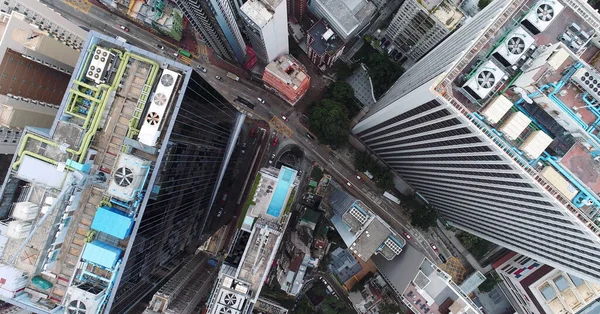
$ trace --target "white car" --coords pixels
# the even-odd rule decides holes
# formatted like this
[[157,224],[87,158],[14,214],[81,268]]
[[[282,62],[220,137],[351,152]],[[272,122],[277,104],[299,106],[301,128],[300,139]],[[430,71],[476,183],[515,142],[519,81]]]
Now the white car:
[[265,104],[265,102],[262,98],[258,97],[257,99],[260,103]]

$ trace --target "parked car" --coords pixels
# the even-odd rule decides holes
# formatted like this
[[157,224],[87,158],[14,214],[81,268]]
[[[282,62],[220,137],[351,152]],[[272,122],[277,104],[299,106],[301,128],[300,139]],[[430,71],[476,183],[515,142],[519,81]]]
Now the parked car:
[[288,117],[287,117],[284,115],[281,116],[281,117],[283,121],[287,121],[285,122],[289,121]]
[[121,29],[126,32],[129,32],[129,28],[123,25],[120,25],[120,29]]
[[314,137],[309,133],[305,133],[305,136],[311,140],[314,140]]
[[208,72],[206,71],[208,70],[204,67],[200,65],[198,65],[197,68],[204,73]]
[[269,164],[272,164],[276,156],[275,154],[272,154],[271,158],[270,156]]
[[271,144],[273,145],[271,146],[276,146],[278,142],[279,138],[278,137],[274,137],[274,138]]
[[442,262],[442,263],[446,263],[447,261],[445,257],[441,254],[439,254],[439,257]]
[[173,56],[177,58],[179,55],[176,51],[174,54],[173,52]]
[[353,186],[352,183],[347,180],[345,180],[345,184],[349,187],[352,187]]
[[357,174],[355,177],[360,181],[363,182],[364,181],[362,177],[361,176]]
[[436,252],[438,252],[438,249],[436,245],[432,243],[430,243],[431,248]]
[[413,238],[406,232],[403,233],[404,237],[405,237],[409,240],[410,240]]
[[222,77],[221,77],[217,75],[216,74],[215,78],[220,81],[223,81]]
[[261,99],[263,98],[258,97],[257,99],[260,103],[265,104],[265,100]]

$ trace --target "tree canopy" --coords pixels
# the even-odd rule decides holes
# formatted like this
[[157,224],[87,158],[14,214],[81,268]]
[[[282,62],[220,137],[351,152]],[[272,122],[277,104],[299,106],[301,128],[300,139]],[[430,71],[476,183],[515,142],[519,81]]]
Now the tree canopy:
[[393,174],[389,171],[384,171],[381,175],[380,174],[376,180],[376,186],[380,188],[387,191],[392,189],[394,186]]
[[403,313],[403,312],[402,308],[398,305],[393,303],[387,303],[379,306],[379,314],[394,314]]
[[347,142],[349,131],[348,112],[347,108],[338,102],[330,99],[322,99],[310,109],[309,124],[309,129],[318,136],[320,143],[337,147]]
[[323,314],[337,314],[346,312],[348,310],[343,302],[336,298],[331,295],[327,294],[323,302],[321,303],[320,308]]
[[372,81],[374,93],[377,98],[387,91],[391,86],[404,72],[403,68],[398,64],[389,59],[387,55],[384,55],[377,52],[374,52],[367,55],[365,62],[368,68],[368,72]]
[[413,209],[411,213],[411,224],[414,226],[419,227],[424,230],[426,230],[436,225],[436,223],[438,216],[438,212],[434,209],[425,206],[421,206],[423,207]]
[[478,3],[478,5],[479,9],[483,9],[484,8],[491,3],[492,0],[479,0]]

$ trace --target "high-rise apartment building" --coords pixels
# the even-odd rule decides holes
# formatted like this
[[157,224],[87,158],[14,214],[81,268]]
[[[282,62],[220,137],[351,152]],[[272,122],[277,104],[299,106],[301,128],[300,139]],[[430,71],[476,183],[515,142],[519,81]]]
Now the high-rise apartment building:
[[243,39],[235,18],[234,13],[229,0],[175,0],[176,3],[184,13],[196,31],[202,35],[202,38],[215,53],[225,59],[234,60],[241,64],[245,61],[246,53],[246,46]]
[[428,1],[406,0],[401,6],[392,20],[386,31],[386,38],[390,39],[397,48],[407,57],[416,62],[454,30],[464,18],[463,14],[457,9],[457,5],[447,0],[429,2]]
[[510,252],[497,261],[493,265],[498,275],[502,280],[499,285],[518,314],[548,314],[571,313],[595,313],[600,312],[600,285],[582,279],[576,276],[540,263],[533,259],[523,255]]
[[287,11],[288,17],[292,18],[296,23],[300,23],[304,18],[306,15],[308,7],[307,0],[287,0]]
[[524,255],[587,280],[600,281],[600,229],[597,222],[600,206],[597,163],[596,158],[600,141],[595,128],[600,112],[596,105],[599,95],[595,85],[600,77],[595,67],[599,49],[590,43],[591,34],[600,31],[600,16],[584,1],[562,0],[517,1],[494,1],[408,70],[377,102],[362,121],[353,128],[353,133],[375,154],[416,189],[451,225]]
[[[26,126],[49,128],[52,124],[58,108],[68,84],[70,75],[79,55],[78,47],[82,44],[86,32],[39,2],[26,0],[21,2],[9,1],[2,4],[2,10],[9,13],[0,12],[0,26],[2,30],[0,37],[0,154],[14,154],[21,133]],[[52,21],[45,25],[42,21]]]
[[333,65],[342,54],[344,50],[345,44],[339,35],[336,34],[334,30],[329,27],[328,23],[324,20],[321,20],[311,27],[307,33],[307,54],[310,60],[322,71],[324,71]]
[[354,36],[368,24],[375,13],[377,8],[374,4],[367,0],[346,1],[340,0],[315,0],[310,2],[309,6],[311,11],[317,16],[326,20],[339,36],[345,41],[350,39]]
[[123,313],[137,304],[179,267],[210,233],[232,217],[221,217],[213,208],[217,195],[231,183],[234,146],[245,118],[191,68],[140,49],[133,49],[112,37],[91,32],[84,45],[55,120],[50,129],[26,128],[0,193],[0,241],[5,244],[0,248],[0,276],[3,282],[0,294],[3,300],[36,313],[80,312],[95,313]]
[[274,60],[280,56],[289,53],[288,33],[287,12],[286,0],[249,0],[244,3],[240,9],[241,15],[246,25],[247,34],[253,47],[257,57],[262,63],[266,64]]
[[266,66],[263,75],[263,79],[266,88],[270,89],[287,102],[292,105],[295,105],[304,95],[310,86],[310,77],[307,73],[305,68],[294,58],[290,55],[283,55],[278,58]]

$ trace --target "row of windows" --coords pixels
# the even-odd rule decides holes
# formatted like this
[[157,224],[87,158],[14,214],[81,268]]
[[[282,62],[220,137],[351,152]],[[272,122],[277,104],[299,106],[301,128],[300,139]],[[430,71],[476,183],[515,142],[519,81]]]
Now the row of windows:
[[[484,179],[469,177],[468,180],[472,182],[478,182],[488,184],[503,185],[507,185],[517,187],[528,188],[533,187],[529,184],[521,182],[503,181],[499,179],[491,178]],[[455,176],[451,176],[438,173],[432,175],[436,180],[440,177],[446,177],[454,179],[457,177]],[[423,178],[423,173],[417,171],[414,175]],[[412,173],[414,171],[406,171],[401,175],[406,176],[410,176],[408,172]],[[427,173],[426,169],[423,170]]]
[[392,149],[382,150],[377,151],[377,153],[380,157],[385,159],[386,155],[395,156],[404,156],[435,155],[446,154],[467,153],[490,152],[493,150],[486,146],[473,146],[471,147],[464,147],[445,149],[430,150],[426,151],[418,152],[399,152]]
[[448,146],[460,145],[469,144],[481,143],[481,141],[478,137],[472,136],[474,137],[468,137],[449,140],[439,142],[419,144],[410,146],[406,146],[399,148],[379,149],[381,150],[373,149],[373,150],[378,152],[382,152],[394,150],[401,150],[403,151],[416,149],[427,148],[441,147]]
[[[422,169],[416,168],[404,167],[400,165],[397,165],[392,167],[402,174],[402,169],[412,170],[416,170],[420,172],[438,172],[455,174],[463,176],[470,176],[495,177],[508,178],[523,179],[520,175],[512,173],[498,172],[488,172],[466,171],[462,171],[442,169],[436,169],[420,168]],[[526,185],[526,187],[530,187],[530,185]]]
[[[502,224],[502,229],[486,224],[488,228],[493,230],[498,234],[502,234],[504,239],[508,238],[512,241],[505,241],[520,248],[525,251],[529,251],[534,247],[537,253],[559,264],[565,265],[565,260],[569,261],[569,267],[576,269],[581,272],[594,277],[598,277],[598,262],[580,255],[577,256],[578,259],[582,259],[591,262],[591,264],[583,264],[579,260],[566,257],[567,256],[573,256],[573,252],[567,252],[558,248],[554,248],[552,249],[566,254],[566,256],[561,256],[559,261],[555,257],[557,252],[544,249],[548,246],[529,238],[530,241],[538,245],[533,245],[522,241],[523,237],[521,233],[514,233],[507,229]],[[469,227],[492,238],[496,238],[497,237],[486,229],[481,228],[482,222],[478,219],[472,219],[466,216],[461,218],[460,222],[468,222]],[[593,269],[597,272],[595,273],[590,272],[589,269]],[[540,251],[546,253],[544,254],[540,254]],[[474,229],[473,226],[477,226]]]
[[389,140],[395,139],[427,132],[437,131],[442,128],[454,126],[460,124],[460,120],[453,118],[453,119],[442,121],[421,127],[408,131],[391,135],[373,140],[369,145],[383,142]]
[[387,147],[404,144],[416,142],[428,141],[429,140],[440,139],[453,136],[459,136],[473,133],[467,128],[458,128],[460,129],[445,130],[441,132],[414,137],[392,142],[384,143],[383,144],[369,145],[372,149],[380,148],[383,147]]
[[[462,186],[487,189],[493,191],[499,191],[508,193],[526,195],[530,196],[543,197],[543,195],[535,192],[527,191],[516,189],[513,190],[505,188],[500,188],[496,186],[478,185],[473,184],[469,184],[463,181],[464,182],[460,182],[461,187]],[[498,184],[499,182],[489,180],[485,180],[473,179],[469,178],[468,180],[469,182],[474,181],[487,181],[484,183],[491,184]],[[450,184],[458,184],[455,182],[445,181],[444,178],[436,177],[436,180]],[[414,176],[409,174],[407,175],[403,174],[403,177],[408,178],[416,178],[416,180],[421,179],[419,176]],[[552,203],[547,203],[550,205]]]
[[441,118],[445,117],[450,115],[450,113],[447,109],[443,109],[429,114],[424,116],[389,128],[366,136],[362,140],[368,143],[370,139],[376,138],[375,137],[404,129],[424,123]]
[[382,128],[410,117],[426,111],[434,108],[440,106],[440,105],[435,99],[424,104],[392,118],[367,129],[356,134],[360,137],[372,131]]

